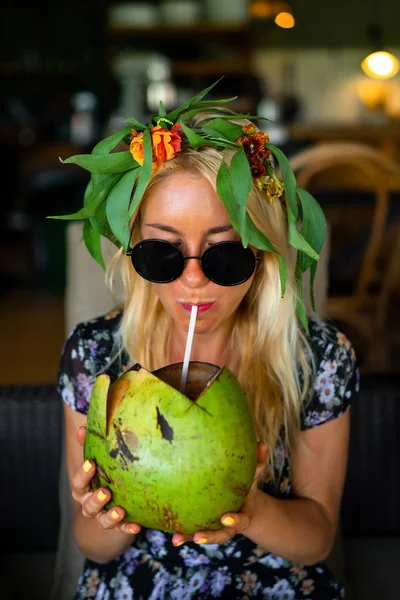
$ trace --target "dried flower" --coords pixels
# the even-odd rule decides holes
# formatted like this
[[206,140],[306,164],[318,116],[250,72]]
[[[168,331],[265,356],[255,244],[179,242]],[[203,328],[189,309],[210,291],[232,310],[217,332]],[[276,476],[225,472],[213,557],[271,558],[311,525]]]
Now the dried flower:
[[249,162],[252,176],[260,190],[267,189],[267,181],[265,180],[265,176],[268,170],[267,165],[268,158],[272,152],[264,146],[269,142],[269,137],[265,132],[256,132],[256,128],[252,123],[242,128],[245,135],[239,137],[236,141],[237,144],[242,146]]
[[250,123],[242,128],[245,135],[251,135],[256,132],[256,126],[252,123]]
[[263,177],[266,173],[266,169],[264,165],[261,161],[257,160],[250,162],[250,166],[252,177],[257,180]]
[[256,139],[254,134],[254,136],[242,136],[238,138],[237,143],[242,146],[248,159],[254,156],[256,156],[264,150],[263,144],[260,140]]

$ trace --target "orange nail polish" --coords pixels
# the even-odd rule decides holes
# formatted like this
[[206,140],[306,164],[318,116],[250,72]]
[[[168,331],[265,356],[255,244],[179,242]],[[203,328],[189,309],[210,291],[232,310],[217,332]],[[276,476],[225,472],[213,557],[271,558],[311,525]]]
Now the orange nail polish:
[[228,516],[222,520],[223,525],[230,526],[234,524],[234,519],[232,517]]
[[89,460],[86,460],[83,465],[83,468],[85,472],[89,472],[91,470],[92,466],[92,465]]
[[185,543],[184,540],[182,540],[174,544],[175,547],[178,547],[184,544]]
[[103,502],[107,497],[107,496],[101,489],[98,493],[98,499]]
[[111,514],[112,518],[116,519],[120,518],[120,516],[118,512],[114,509]]
[[196,540],[196,543],[199,544],[203,544],[207,542],[207,539],[205,538],[198,538],[200,539]]

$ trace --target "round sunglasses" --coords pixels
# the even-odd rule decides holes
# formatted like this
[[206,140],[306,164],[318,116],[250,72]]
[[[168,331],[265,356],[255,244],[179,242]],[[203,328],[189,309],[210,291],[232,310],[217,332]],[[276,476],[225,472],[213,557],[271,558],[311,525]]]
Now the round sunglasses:
[[170,242],[154,239],[148,239],[140,242],[133,247],[128,249],[126,254],[130,256],[134,268],[144,279],[156,283],[168,283],[174,281],[182,275],[185,267],[185,261],[192,259],[200,260],[202,269],[206,277],[216,284],[223,286],[234,286],[242,284],[253,275],[257,260],[261,259],[261,254],[256,255],[249,247],[244,248],[241,242],[220,242],[211,246],[200,256],[184,256],[181,250]]

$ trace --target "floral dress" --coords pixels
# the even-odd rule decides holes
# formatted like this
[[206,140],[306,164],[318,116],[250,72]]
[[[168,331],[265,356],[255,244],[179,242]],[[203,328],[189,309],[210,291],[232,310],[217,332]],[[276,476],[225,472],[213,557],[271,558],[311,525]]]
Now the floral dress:
[[[304,567],[264,551],[245,536],[238,535],[226,543],[200,546],[194,543],[186,543],[180,547],[174,547],[171,542],[172,534],[145,528],[136,537],[126,552],[107,564],[100,564],[87,560],[77,586],[75,600],[181,600],[218,598],[245,600],[252,598],[268,600],[334,600],[344,597],[344,590],[339,582],[322,563]],[[301,425],[303,430],[314,427],[338,417],[347,409],[352,397],[358,390],[358,375],[354,351],[346,337],[331,324],[311,319],[309,325],[309,344],[314,356],[316,368],[302,414]],[[123,354],[119,362],[110,362],[121,313],[111,313],[79,325],[71,332],[64,345],[59,375],[59,391],[64,402],[73,409],[87,414],[92,386],[99,372],[107,372],[113,381],[127,368],[128,356]],[[287,455],[281,450],[276,456],[277,482],[265,484],[265,492],[282,499],[291,497],[291,470]]]

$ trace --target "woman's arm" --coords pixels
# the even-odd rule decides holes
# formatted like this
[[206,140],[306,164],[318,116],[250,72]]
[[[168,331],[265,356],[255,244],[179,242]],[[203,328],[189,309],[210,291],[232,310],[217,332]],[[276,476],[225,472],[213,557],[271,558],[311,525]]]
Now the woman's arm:
[[243,534],[268,552],[281,556],[297,564],[313,564],[326,558],[330,552],[334,542],[347,463],[350,413],[349,408],[344,414],[336,419],[303,432],[292,452],[292,470],[294,499],[277,499],[253,487],[240,513],[226,513],[221,520],[225,527],[217,531],[206,531],[198,532],[192,537],[175,535],[172,542],[177,545],[192,538],[196,542],[212,544],[226,542],[236,534]]
[[284,557],[298,564],[313,564],[326,558],[331,551],[335,539],[341,500],[347,465],[350,413],[349,408],[344,414],[336,419],[303,432],[293,451],[292,464],[293,490],[296,499],[278,500],[260,491],[255,498],[255,516],[244,534],[258,544],[274,554]]
[[[108,511],[104,509],[104,505],[110,500],[110,491],[102,489],[92,493],[89,487],[89,483],[95,473],[95,464],[87,473],[83,467],[83,449],[77,438],[77,431],[79,427],[86,425],[86,416],[73,410],[69,406],[64,406],[67,469],[74,499],[73,531],[78,545],[83,554],[95,562],[104,563],[109,562],[121,554],[132,544],[133,534],[131,527],[136,527],[136,533],[141,529],[134,524],[121,523],[124,517],[124,510],[118,506],[119,517],[114,519],[112,510]],[[99,492],[106,494],[106,498],[99,499]]]

